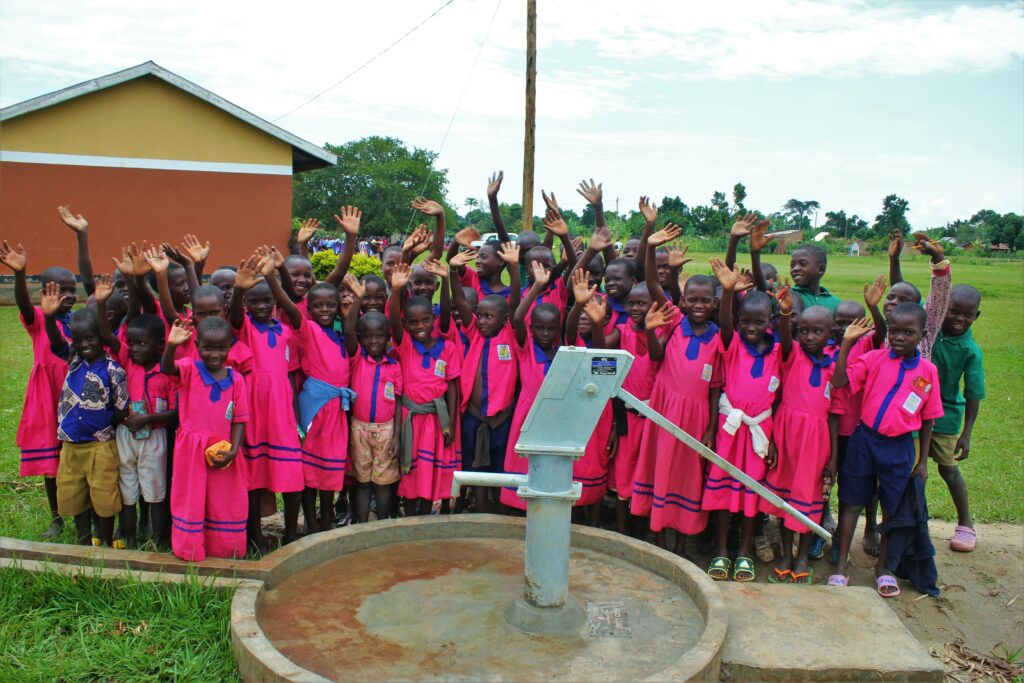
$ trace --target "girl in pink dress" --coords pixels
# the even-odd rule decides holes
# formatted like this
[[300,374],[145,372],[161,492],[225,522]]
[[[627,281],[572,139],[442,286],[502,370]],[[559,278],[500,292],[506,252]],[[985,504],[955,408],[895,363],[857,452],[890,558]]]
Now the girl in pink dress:
[[243,454],[248,468],[249,494],[249,513],[248,532],[249,542],[264,553],[270,549],[262,533],[260,504],[263,490],[281,494],[284,502],[284,545],[297,539],[297,519],[304,483],[301,448],[294,411],[287,408],[293,405],[294,395],[289,373],[298,367],[298,356],[295,350],[295,336],[293,330],[274,317],[275,300],[269,285],[259,280],[257,257],[250,257],[237,271],[230,307],[230,320],[240,342],[245,344],[253,354],[252,372],[246,377],[252,414],[247,429]]
[[[51,525],[43,534],[44,538],[55,538],[63,527],[63,521],[57,512],[56,477],[61,446],[57,438],[57,410],[64,380],[67,374],[67,363],[52,352],[45,328],[42,309],[32,304],[26,277],[27,255],[23,246],[11,247],[5,240],[0,248],[0,260],[14,272],[15,278],[14,292],[20,320],[32,342],[33,362],[26,389],[25,400],[15,440],[21,452],[19,476],[43,476],[51,513]],[[64,338],[70,339],[69,316],[76,299],[77,286],[74,274],[65,268],[51,267],[43,271],[40,278],[42,288],[52,281],[60,286],[61,303],[56,319]]]
[[[782,398],[774,419],[773,442],[765,461],[770,469],[765,483],[792,506],[816,522],[820,522],[824,511],[823,493],[831,487],[830,462],[833,468],[838,458],[837,439],[838,418],[833,407],[832,392],[833,357],[825,353],[832,326],[832,313],[824,306],[812,306],[801,312],[797,325],[799,348],[793,350],[790,339],[780,340],[782,358]],[[812,537],[807,528],[782,510],[761,499],[761,510],[779,517],[781,525],[781,560],[768,579],[774,583],[811,583],[813,569],[808,566],[808,551]],[[789,292],[784,289],[779,298],[781,327],[785,327],[792,307]],[[800,534],[797,557],[792,556],[793,533]]]
[[[162,369],[167,374],[179,378],[178,405],[180,426],[177,432],[173,468],[174,485],[170,494],[172,531],[171,542],[174,554],[185,561],[200,562],[208,556],[244,558],[246,551],[246,528],[248,507],[246,465],[244,459],[237,456],[245,435],[245,424],[248,420],[248,397],[243,376],[225,365],[233,332],[225,319],[210,317],[202,322],[194,332],[198,338],[199,360],[188,358],[175,361],[175,349],[190,339],[193,333],[191,323],[175,320],[163,354]],[[230,446],[216,449],[218,454],[211,456],[208,449],[228,441]]]
[[403,418],[400,446],[400,459],[403,475],[398,492],[405,500],[406,515],[429,514],[433,500],[449,501],[454,472],[461,466],[461,450],[458,446],[456,417],[459,405],[458,380],[461,372],[462,350],[457,342],[433,335],[434,316],[430,301],[422,297],[412,297],[403,302],[411,268],[402,262],[392,270],[392,288],[389,301],[389,312],[395,349],[402,367],[404,392],[402,396]]
[[[766,473],[765,459],[772,436],[772,407],[781,382],[780,350],[769,330],[772,319],[772,298],[761,291],[750,292],[741,300],[736,314],[737,328],[734,335],[733,316],[733,297],[739,276],[737,270],[729,270],[720,259],[712,258],[710,262],[723,289],[720,305],[720,333],[724,370],[724,387],[719,400],[719,428],[716,441],[717,453],[757,481],[763,480]],[[759,508],[759,497],[722,469],[712,464],[709,468],[702,500],[702,509],[714,511],[716,553],[707,572],[715,580],[727,580],[731,568],[733,580],[744,582],[755,580],[752,547],[754,527]],[[742,534],[740,548],[734,565],[728,556],[727,540],[731,513],[742,513]],[[791,339],[791,328],[788,317],[783,317],[777,327],[784,344]]]

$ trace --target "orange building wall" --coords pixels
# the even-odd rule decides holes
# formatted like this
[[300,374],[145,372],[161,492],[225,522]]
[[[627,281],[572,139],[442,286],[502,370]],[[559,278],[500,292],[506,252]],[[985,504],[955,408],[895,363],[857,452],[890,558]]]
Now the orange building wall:
[[47,266],[60,265],[76,270],[75,236],[60,220],[55,209],[63,203],[88,218],[90,243],[95,272],[112,272],[112,259],[128,241],[179,242],[189,231],[213,242],[207,275],[218,265],[236,264],[260,244],[273,244],[284,250],[289,236],[292,180],[291,175],[274,175],[112,168],[0,162],[0,239],[23,243],[28,252],[30,274],[37,274]]

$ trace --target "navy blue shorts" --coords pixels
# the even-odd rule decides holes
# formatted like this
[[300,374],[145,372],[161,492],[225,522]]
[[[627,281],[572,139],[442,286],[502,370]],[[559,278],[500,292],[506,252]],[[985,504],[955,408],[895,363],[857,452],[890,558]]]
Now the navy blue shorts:
[[476,440],[477,431],[482,421],[472,416],[467,410],[461,417],[462,471],[503,473],[506,448],[509,436],[511,424],[511,417],[501,424],[491,429],[490,438],[490,465],[486,467],[473,467],[473,462],[475,458]]
[[839,474],[839,496],[841,504],[860,507],[866,506],[877,489],[883,511],[895,510],[900,503],[913,469],[916,455],[913,437],[910,433],[895,437],[887,437],[861,423],[850,438],[846,453],[841,464]]

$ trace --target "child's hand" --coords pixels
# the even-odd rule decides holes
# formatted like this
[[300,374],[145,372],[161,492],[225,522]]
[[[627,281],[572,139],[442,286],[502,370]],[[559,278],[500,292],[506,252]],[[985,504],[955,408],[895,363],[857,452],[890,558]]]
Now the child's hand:
[[943,249],[940,242],[931,239],[926,233],[921,232],[917,232],[912,234],[916,241],[912,249],[919,251],[923,254],[928,255],[933,263],[941,262],[945,258]]
[[449,269],[448,265],[437,259],[427,259],[419,264],[429,273],[443,279],[450,277],[449,276]]
[[459,245],[468,249],[472,248],[472,243],[480,239],[481,235],[477,229],[472,227],[466,227],[455,234],[454,241]]
[[12,247],[7,240],[4,240],[0,246],[0,260],[15,273],[24,271],[27,265],[27,254],[25,248],[19,243],[16,247]]
[[301,222],[296,238],[297,242],[307,244],[322,227],[320,221],[314,218],[308,218]]
[[750,247],[751,251],[761,252],[775,235],[766,232],[770,226],[770,222],[767,219],[759,221],[750,227]]
[[734,291],[738,293],[752,289],[755,287],[754,277],[750,270],[746,268],[740,268],[739,273],[739,277]]
[[196,235],[191,233],[185,235],[183,239],[183,244],[178,247],[178,251],[186,255],[195,263],[205,263],[209,256],[210,252],[210,242],[208,241],[204,244],[200,242]]
[[822,494],[827,495],[836,481],[837,464],[834,460],[830,459],[822,473]]
[[792,314],[793,306],[792,298],[789,286],[784,286],[771,295],[779,302],[780,315],[785,316],[789,316]]
[[134,275],[132,261],[132,259],[127,248],[122,248],[122,253],[121,258],[113,257],[113,260],[117,269],[122,275],[126,277]]
[[648,246],[658,247],[675,239],[682,233],[682,228],[677,225],[668,222],[665,227],[651,235],[648,239]]
[[901,253],[904,245],[904,238],[901,231],[898,229],[893,229],[889,235],[889,241],[888,254],[890,258],[897,256]]
[[130,430],[133,434],[144,428],[150,424],[151,415],[143,413],[132,413],[123,418],[121,424]]
[[873,327],[871,320],[867,317],[853,321],[846,329],[843,336],[843,341],[855,341],[872,331]]
[[542,287],[546,286],[549,282],[551,277],[551,272],[542,264],[538,261],[534,261],[530,264],[534,282]]
[[920,463],[917,464],[912,472],[911,476],[919,476],[923,482],[926,482],[928,477],[928,465],[929,457],[922,457]]
[[714,423],[710,424],[702,438],[701,443],[708,448],[712,450],[715,450],[717,432],[717,420]]
[[864,298],[865,302],[869,308],[876,307],[885,295],[887,286],[887,278],[883,275],[878,275],[872,284],[865,283],[864,288]]
[[257,253],[240,262],[236,271],[235,289],[241,292],[250,289],[263,279],[260,272],[260,264],[262,257]]
[[154,273],[158,275],[166,273],[169,267],[169,259],[166,253],[166,248],[163,252],[158,247],[153,247],[144,252],[145,260]]
[[334,220],[342,229],[348,237],[357,237],[361,219],[361,210],[354,206],[349,205],[340,207],[340,215],[334,214]]
[[271,277],[274,273],[276,269],[274,265],[274,260],[270,255],[265,255],[259,258],[257,266],[258,272],[262,275],[264,279]]
[[88,221],[80,214],[74,216],[66,206],[59,206],[58,209],[59,216],[66,226],[70,228],[76,233],[86,232],[88,227]]
[[591,237],[589,245],[590,248],[599,253],[603,251],[612,245],[612,236],[610,230],[606,227],[600,227],[595,230]]
[[577,254],[581,253],[584,249],[583,238],[579,236],[572,238],[571,243],[573,249]]
[[658,215],[658,211],[654,203],[650,201],[649,196],[641,196],[639,202],[639,209],[644,218],[647,225],[652,226],[655,224]]
[[396,264],[392,272],[392,290],[399,290],[407,285],[409,281],[411,272],[411,268],[409,264],[401,261],[400,263]]
[[583,306],[590,301],[596,291],[597,286],[590,287],[588,273],[580,268],[578,268],[573,271],[571,276],[574,299],[579,305]]
[[498,251],[498,255],[506,265],[514,267],[518,265],[520,254],[520,250],[517,243],[513,242],[506,242],[501,245],[501,250]]
[[272,260],[274,268],[277,269],[281,268],[284,264],[284,255],[278,250],[276,246],[270,245],[272,246],[267,247],[267,253],[263,255],[268,257]]
[[46,283],[41,289],[40,305],[45,317],[51,317],[55,316],[65,298],[60,293],[60,287],[59,283],[51,281]]
[[134,242],[128,246],[127,250],[132,262],[132,271],[135,276],[144,276],[150,272],[151,268],[148,262],[147,253],[149,249],[148,242],[143,241],[141,247],[137,247]]
[[413,258],[426,251],[430,240],[430,235],[425,225],[421,224],[410,235],[403,244],[403,252],[410,254]]
[[730,270],[721,259],[712,256],[709,261],[715,276],[724,289],[729,290],[734,290],[739,278],[739,273],[737,269]]
[[961,434],[956,443],[954,449],[955,461],[960,462],[965,460],[969,457],[969,453],[971,448],[971,437],[970,433],[965,431]]
[[394,436],[392,436],[388,443],[387,450],[389,457],[394,458],[399,458],[399,440]]
[[606,451],[608,454],[610,459],[614,458],[617,451],[617,447],[619,443],[619,438],[618,431],[614,426],[610,431],[606,443]]
[[493,173],[489,180],[486,192],[488,198],[491,199],[496,198],[501,186],[503,179],[503,171],[498,171],[497,173]]
[[167,340],[167,344],[174,346],[179,346],[187,342],[193,336],[193,328],[192,323],[186,320],[179,318],[173,324],[168,334]]
[[549,195],[542,189],[542,198],[548,210],[557,212],[561,212],[560,211],[556,198],[553,192]]
[[770,442],[767,453],[764,459],[766,467],[769,469],[773,469],[777,465],[778,457],[777,448],[774,442]]
[[192,262],[191,258],[186,254],[182,252],[168,243],[162,243],[160,247],[165,255],[171,260],[184,267],[188,264]]
[[669,304],[660,302],[654,302],[645,317],[645,329],[651,330],[674,323],[676,318],[677,309]]
[[568,236],[568,227],[562,216],[556,209],[549,209],[546,214],[543,220],[544,228],[553,235],[557,237]]
[[684,257],[690,245],[683,245],[681,249],[679,247],[679,243],[675,242],[669,247],[668,256],[668,264],[670,268],[680,268],[694,259]]
[[462,268],[477,258],[477,250],[472,250],[462,251],[453,256],[449,261],[450,268]]
[[344,278],[343,281],[346,286],[355,298],[361,299],[365,293],[365,288],[361,282],[351,273],[347,273]]
[[433,216],[435,217],[444,215],[444,209],[438,202],[421,197],[418,197],[411,202],[412,208],[428,216]]
[[584,306],[584,312],[590,318],[594,325],[599,325],[603,326],[606,320],[608,307],[606,297],[602,295],[594,295]]
[[730,234],[732,238],[739,239],[750,235],[752,227],[757,224],[759,220],[756,214],[748,213],[739,218],[732,227]]
[[581,181],[580,186],[577,192],[582,196],[592,205],[596,206],[602,202],[603,193],[602,184],[595,184],[593,179],[590,178],[589,185],[586,180]]
[[95,286],[94,295],[96,302],[104,302],[108,300],[113,291],[113,276],[105,274],[97,274],[95,277]]

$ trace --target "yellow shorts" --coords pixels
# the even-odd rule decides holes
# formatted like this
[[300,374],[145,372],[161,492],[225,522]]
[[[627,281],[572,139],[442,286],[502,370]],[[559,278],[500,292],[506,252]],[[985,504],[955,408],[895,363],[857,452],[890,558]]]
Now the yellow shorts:
[[937,434],[933,432],[931,439],[929,456],[941,466],[954,467],[959,466],[959,462],[955,460],[955,447],[960,435]]
[[371,483],[379,485],[385,485],[397,482],[400,478],[398,458],[390,453],[388,448],[393,434],[393,422],[379,423],[367,423],[352,419],[350,423],[350,440],[349,459],[352,466],[352,474],[359,483]]
[[104,442],[70,443],[65,441],[62,445],[56,479],[58,512],[62,516],[74,516],[91,509],[100,517],[112,517],[121,510],[121,497],[118,482],[119,458],[115,442],[111,440]]

